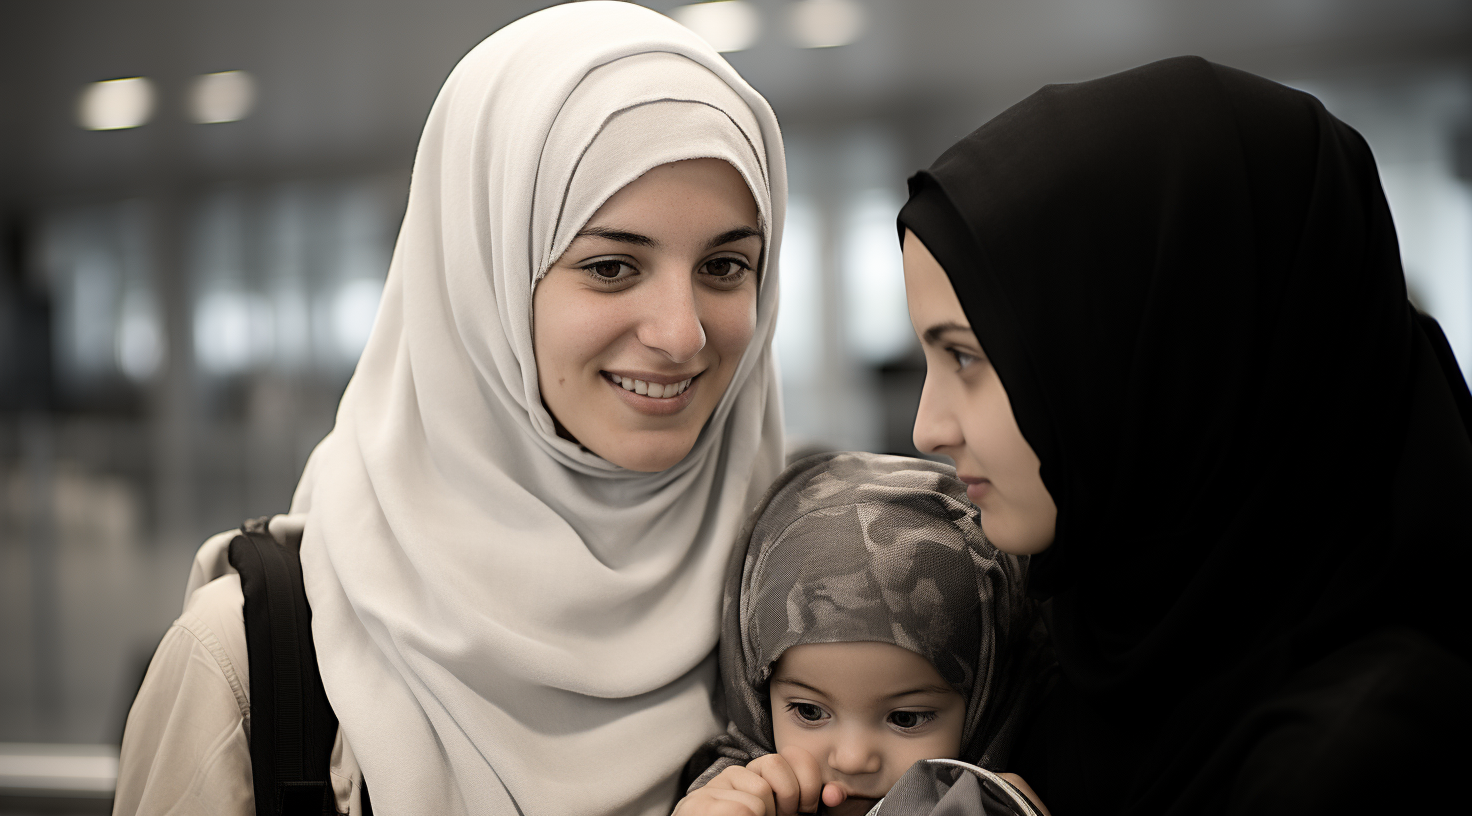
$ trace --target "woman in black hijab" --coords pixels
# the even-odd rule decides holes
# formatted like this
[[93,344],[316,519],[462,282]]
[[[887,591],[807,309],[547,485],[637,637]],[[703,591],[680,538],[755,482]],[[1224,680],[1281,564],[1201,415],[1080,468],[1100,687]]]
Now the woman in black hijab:
[[1468,798],[1453,787],[1467,775],[1472,714],[1466,591],[1472,535],[1472,398],[1438,324],[1408,303],[1393,225],[1369,149],[1361,137],[1307,94],[1196,58],[1177,58],[1090,82],[1044,88],[965,138],[910,181],[911,197],[899,216],[912,315],[930,364],[916,427],[916,446],[953,457],[994,544],[1015,552],[1033,552],[1029,589],[1042,600],[1061,671],[1012,763],[1056,815],[1406,812]]

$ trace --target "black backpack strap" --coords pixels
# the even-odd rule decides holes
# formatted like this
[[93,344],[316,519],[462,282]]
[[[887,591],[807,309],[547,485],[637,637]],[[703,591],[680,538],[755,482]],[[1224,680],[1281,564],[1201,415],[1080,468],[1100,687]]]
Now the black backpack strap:
[[267,529],[267,517],[248,521],[229,545],[229,561],[241,576],[249,666],[251,723],[250,748],[257,816],[312,816],[336,812],[328,766],[339,723],[325,695],[315,653],[299,557],[299,537],[278,545]]

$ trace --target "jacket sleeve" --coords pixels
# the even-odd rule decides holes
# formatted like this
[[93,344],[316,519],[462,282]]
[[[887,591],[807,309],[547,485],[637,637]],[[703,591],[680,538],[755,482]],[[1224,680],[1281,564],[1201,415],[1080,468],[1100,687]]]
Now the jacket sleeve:
[[238,576],[230,573],[195,591],[180,618],[168,629],[151,662],[126,723],[120,755],[114,813],[119,816],[138,814],[210,814],[214,816],[253,816],[254,804],[249,746],[249,694],[244,645],[243,600]]

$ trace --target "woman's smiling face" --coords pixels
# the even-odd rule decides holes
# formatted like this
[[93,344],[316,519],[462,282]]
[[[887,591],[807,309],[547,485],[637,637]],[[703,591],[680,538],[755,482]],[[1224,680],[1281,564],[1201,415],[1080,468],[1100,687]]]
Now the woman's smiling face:
[[533,298],[533,339],[542,399],[563,434],[612,463],[635,471],[654,472],[672,467],[687,455],[727,388],[756,328],[757,272],[764,247],[756,204],[743,178],[730,164],[716,159],[694,159],[657,166],[616,193],[601,206],[537,286]]
[[1051,546],[1056,528],[1057,508],[1041,477],[1039,459],[1019,430],[1004,386],[981,347],[944,269],[915,235],[907,230],[902,248],[907,300],[914,329],[921,340],[928,367],[912,438],[918,450],[951,458],[972,502],[978,506],[982,528],[996,548],[1012,554],[1032,554]]

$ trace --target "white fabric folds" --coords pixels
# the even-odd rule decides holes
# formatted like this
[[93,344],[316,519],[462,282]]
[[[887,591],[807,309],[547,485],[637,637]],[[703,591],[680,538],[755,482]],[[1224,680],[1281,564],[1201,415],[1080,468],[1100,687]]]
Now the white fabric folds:
[[[784,160],[776,120],[765,102],[699,37],[655,12],[618,1],[555,6],[509,25],[473,49],[451,73],[430,113],[416,158],[407,209],[371,337],[341,403],[335,427],[313,453],[294,498],[293,512],[307,512],[302,559],[318,654],[328,695],[361,765],[376,811],[387,814],[666,814],[676,795],[676,774],[693,751],[722,727],[711,710],[722,579],[743,516],[781,469],[780,403],[770,349],[777,304],[777,251],[786,197]],[[765,237],[756,333],[716,411],[688,456],[669,471],[645,475],[621,469],[557,435],[539,396],[531,335],[533,286],[591,214],[618,189],[660,163],[699,157],[723,158],[743,173],[759,206]]]

